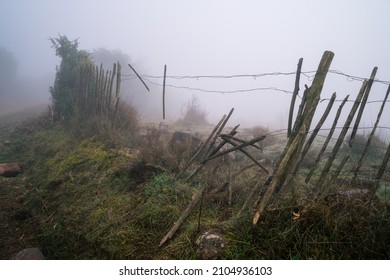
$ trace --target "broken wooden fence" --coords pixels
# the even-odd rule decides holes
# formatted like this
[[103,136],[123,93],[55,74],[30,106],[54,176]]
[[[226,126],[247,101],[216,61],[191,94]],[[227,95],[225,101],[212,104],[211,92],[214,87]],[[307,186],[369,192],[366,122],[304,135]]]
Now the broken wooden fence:
[[[238,125],[227,134],[223,134],[222,131],[233,112],[233,108],[226,117],[225,114],[210,134],[206,141],[201,144],[195,154],[187,162],[175,178],[180,179],[191,165],[196,164],[196,169],[185,179],[190,181],[208,162],[233,152],[240,151],[254,163],[250,167],[257,166],[270,177],[263,184],[262,192],[260,188],[263,180],[259,179],[249,194],[242,207],[235,217],[240,215],[248,206],[249,202],[254,195],[258,194],[252,224],[257,224],[262,214],[266,211],[270,201],[275,202],[287,190],[292,188],[294,179],[313,142],[333,107],[337,93],[333,93],[326,108],[311,134],[308,138],[313,119],[317,109],[324,83],[334,56],[333,52],[325,51],[320,62],[311,86],[306,86],[296,115],[294,125],[292,122],[295,104],[299,91],[299,84],[303,59],[299,60],[297,69],[294,89],[290,106],[287,134],[288,142],[271,173],[263,165],[243,148],[250,146],[259,147],[255,144],[265,139],[265,135],[246,141],[236,137]],[[313,174],[319,167],[319,163],[328,147],[333,135],[345,104],[348,100],[349,95],[345,97],[338,108],[331,127],[325,141],[320,149],[310,170],[306,176],[305,183],[313,182],[314,188],[312,193],[307,194],[309,200],[318,200],[322,194],[329,192],[329,187],[345,167],[347,162],[351,158],[348,154],[344,156],[338,165],[331,171],[333,165],[357,112],[358,112],[349,141],[349,147],[353,146],[355,137],[366,105],[371,88],[375,80],[377,70],[375,66],[369,79],[364,80],[335,144],[331,148],[331,152],[322,169],[318,178],[313,179]],[[389,95],[390,89],[390,84],[374,125],[363,151],[358,161],[350,171],[356,179],[380,120]],[[197,192],[194,198],[171,229],[161,241],[160,246],[172,237],[201,198],[204,191],[205,186]],[[390,155],[390,143],[374,178],[375,183],[369,192],[372,196],[379,187],[379,182],[384,174]],[[232,147],[222,150],[228,143]],[[219,144],[215,146],[216,139],[220,139]]]

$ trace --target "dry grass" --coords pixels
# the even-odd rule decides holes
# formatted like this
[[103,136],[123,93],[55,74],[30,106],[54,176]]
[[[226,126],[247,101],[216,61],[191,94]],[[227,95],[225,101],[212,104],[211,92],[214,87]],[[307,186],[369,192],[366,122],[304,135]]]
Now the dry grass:
[[[10,158],[21,161],[25,168],[23,176],[15,179],[29,194],[24,204],[32,214],[32,219],[41,221],[34,232],[29,230],[31,240],[35,240],[49,259],[196,259],[195,241],[200,229],[216,229],[226,237],[229,245],[220,258],[227,259],[385,259],[390,257],[390,221],[388,205],[382,200],[371,205],[366,198],[346,199],[342,197],[320,200],[310,203],[301,197],[307,195],[298,178],[294,194],[289,193],[263,214],[257,226],[252,226],[252,207],[259,191],[250,197],[248,206],[240,216],[236,216],[262,173],[256,167],[238,172],[247,161],[237,158],[222,162],[211,162],[190,182],[173,179],[180,166],[176,155],[169,149],[170,134],[157,128],[145,128],[132,146],[107,145],[106,138],[75,135],[65,127],[58,125],[53,127],[37,125],[31,128],[21,128],[8,137],[13,144],[0,151],[0,158]],[[194,193],[207,184],[202,204],[195,208],[171,241],[159,249],[159,242],[190,202]],[[379,190],[384,198],[387,194],[387,190],[383,184]],[[231,182],[230,187],[221,188],[225,182]],[[268,177],[263,175],[261,186]],[[3,252],[10,252],[8,246]],[[200,208],[202,213],[199,219]]]

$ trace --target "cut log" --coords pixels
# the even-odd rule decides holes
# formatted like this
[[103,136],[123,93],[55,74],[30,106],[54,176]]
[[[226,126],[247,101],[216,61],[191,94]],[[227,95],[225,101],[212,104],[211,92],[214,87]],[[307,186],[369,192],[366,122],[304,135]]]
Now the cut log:
[[13,162],[15,163],[4,163],[0,164],[0,176],[7,177],[15,177],[21,172],[21,168],[19,164],[20,163]]

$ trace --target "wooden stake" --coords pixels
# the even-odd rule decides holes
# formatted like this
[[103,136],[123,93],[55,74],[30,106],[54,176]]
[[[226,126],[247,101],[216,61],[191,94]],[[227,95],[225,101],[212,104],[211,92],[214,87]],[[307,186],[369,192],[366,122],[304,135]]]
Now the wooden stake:
[[292,123],[293,114],[296,98],[298,94],[299,90],[299,83],[300,79],[301,71],[302,66],[303,58],[300,58],[298,63],[294,89],[291,101],[290,108],[289,116],[288,125],[287,137],[290,137],[291,133],[291,129]]
[[188,168],[199,156],[205,149],[209,143],[211,139],[214,135],[225,119],[227,115],[223,115],[223,116],[210,134],[205,142],[202,143],[195,154],[193,155],[191,159],[187,161],[182,170],[177,174],[176,179],[178,179]]
[[[205,165],[207,162],[202,161],[201,163],[193,173],[189,176],[187,180],[189,180],[195,176]],[[226,141],[222,141],[210,154],[209,156],[214,155],[227,143]],[[230,133],[230,134],[235,135],[237,133],[236,130],[239,126],[238,124],[235,128],[234,127]]]
[[359,160],[355,166],[353,170],[354,174],[354,179],[356,179],[359,171],[362,165],[363,160],[367,153],[368,153],[368,149],[370,144],[372,140],[378,125],[381,118],[382,113],[385,105],[387,101],[390,91],[390,86],[389,84],[385,97],[383,101],[380,109],[378,113],[376,121],[372,130],[369,136],[363,151]]
[[302,123],[300,124],[296,134],[292,140],[290,145],[286,146],[278,165],[275,170],[270,183],[265,192],[263,197],[260,202],[253,218],[253,224],[256,225],[260,217],[276,189],[282,186],[287,176],[290,172],[301,150],[309,129],[316,109],[319,101],[321,92],[331,63],[335,54],[327,50],[323,55],[318,67],[316,75],[314,79],[307,98],[305,109],[302,114]]
[[360,107],[359,111],[356,118],[353,130],[351,134],[349,142],[349,146],[352,147],[354,140],[355,136],[357,132],[360,121],[363,114],[366,103],[368,99],[369,94],[375,77],[377,72],[378,67],[374,67],[374,69],[373,69],[364,94]]
[[163,118],[165,121],[165,93],[166,77],[166,73],[167,67],[165,64],[164,68],[164,72],[163,87],[162,106],[163,104]]
[[336,116],[334,120],[330,131],[319,153],[318,154],[316,159],[310,171],[305,180],[305,181],[307,184],[313,174],[322,156],[322,155],[326,149],[328,144],[330,141],[332,137],[337,124],[339,118],[343,108],[349,97],[349,95],[347,95],[342,102],[337,111]]
[[[226,137],[237,142],[244,143],[245,143],[247,142],[243,140],[233,136],[229,134],[223,134],[219,135],[223,138]],[[256,145],[257,144],[252,144],[251,146],[257,149],[262,150],[262,148],[261,147]]]
[[287,180],[281,188],[279,193],[283,193],[286,190],[288,186],[291,186],[291,183],[295,175],[298,170],[300,165],[307,153],[311,145],[318,133],[323,124],[327,118],[334,103],[336,97],[336,93],[333,93],[324,113],[316,126],[308,140],[304,146],[301,153],[299,158],[298,159],[295,163],[293,168],[292,168]]
[[[209,157],[205,159],[202,163],[205,163],[216,158],[224,155],[229,153],[243,148],[251,145],[260,141],[264,140],[267,137],[265,136],[262,136],[255,138],[247,142],[236,146],[232,148],[228,149],[224,151]],[[225,139],[224,139],[225,141],[227,140]]]
[[[269,174],[269,171],[264,167],[254,158],[246,151],[242,148],[239,148],[239,150],[251,160],[266,173]],[[230,138],[224,137],[222,135],[222,139],[226,141],[234,147],[237,147],[238,145],[229,139]]]
[[183,211],[181,216],[180,217],[174,224],[167,234],[165,236],[160,242],[159,247],[160,247],[171,238],[173,237],[173,236],[185,220],[188,217],[192,210],[196,205],[202,197],[202,195],[204,192],[207,186],[207,184],[203,184],[205,185],[195,194],[195,196],[184,211]]
[[223,129],[230,118],[234,110],[234,108],[232,108],[223,122],[216,133],[211,142],[208,149],[207,154],[210,152],[217,139],[220,135]]
[[356,99],[352,108],[348,116],[346,121],[333,149],[331,154],[322,171],[319,179],[316,186],[317,190],[316,189],[315,195],[317,195],[323,192],[323,184],[325,180],[325,178],[328,174],[332,164],[343,142],[347,132],[349,129],[350,125],[360,103],[364,93],[365,93],[367,85],[367,80],[364,80],[364,81]]
[[128,65],[133,71],[139,79],[143,84],[148,91],[149,93],[150,91],[148,87],[141,77],[140,76],[133,67],[129,64]]
[[383,159],[380,167],[375,178],[376,184],[375,182],[375,186],[372,191],[372,194],[373,196],[379,187],[379,179],[380,181],[384,173],[388,162],[390,158],[390,144],[389,144],[384,157]]
[[118,60],[117,65],[117,74],[116,89],[115,100],[114,109],[114,113],[112,123],[115,123],[116,116],[118,108],[119,102],[120,87],[121,81],[121,66]]

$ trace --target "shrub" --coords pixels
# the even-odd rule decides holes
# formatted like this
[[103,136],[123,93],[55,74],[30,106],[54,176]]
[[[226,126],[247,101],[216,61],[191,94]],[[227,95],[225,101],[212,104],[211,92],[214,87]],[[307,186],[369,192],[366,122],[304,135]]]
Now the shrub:
[[90,61],[90,55],[87,51],[78,51],[78,40],[71,41],[65,36],[60,35],[59,38],[49,38],[52,44],[52,48],[54,48],[57,56],[61,58],[60,66],[57,69],[54,85],[49,90],[51,94],[52,104],[53,120],[57,121],[61,119],[69,119],[72,114],[72,100],[77,88],[77,79],[80,72],[80,67],[83,61]]
[[186,108],[182,118],[177,122],[180,125],[188,126],[195,125],[204,125],[208,124],[207,119],[207,112],[206,112],[200,108],[200,105],[198,99],[194,96],[193,96],[191,101],[186,104]]

